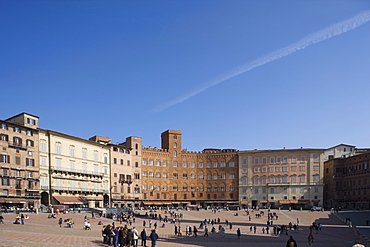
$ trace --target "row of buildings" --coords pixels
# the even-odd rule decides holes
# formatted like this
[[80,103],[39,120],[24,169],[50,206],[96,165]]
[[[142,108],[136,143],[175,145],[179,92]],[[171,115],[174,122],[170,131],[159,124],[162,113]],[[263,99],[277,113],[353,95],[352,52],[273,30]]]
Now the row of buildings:
[[370,179],[369,166],[370,154],[368,149],[358,149],[354,146],[341,144],[327,149],[307,149],[253,150],[241,151],[233,149],[205,149],[201,151],[189,151],[182,148],[182,132],[177,130],[167,130],[161,134],[161,148],[143,147],[141,137],[128,137],[123,143],[113,144],[110,138],[95,136],[89,139],[85,139],[38,127],[39,117],[26,113],[22,113],[5,120],[0,120],[0,205],[8,207],[31,208],[57,204],[88,208],[158,206],[181,207],[258,207],[308,208],[315,206],[353,208],[370,208],[368,186]]

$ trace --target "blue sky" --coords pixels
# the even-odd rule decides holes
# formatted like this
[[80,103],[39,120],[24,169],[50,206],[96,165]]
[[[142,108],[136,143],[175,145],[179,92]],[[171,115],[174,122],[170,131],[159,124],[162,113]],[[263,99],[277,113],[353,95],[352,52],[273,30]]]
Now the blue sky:
[[[198,151],[204,148],[267,149],[311,147],[325,148],[344,143],[369,148],[370,93],[370,21],[350,30],[269,62],[225,80],[220,79],[258,60],[335,24],[345,21],[370,10],[370,1],[260,1],[234,0],[102,1],[34,0],[30,1],[0,1],[0,75],[2,106],[0,119],[5,119],[21,112],[27,112],[40,117],[40,127],[84,138],[99,135],[112,138],[114,142],[123,142],[127,136],[139,136],[143,138],[143,145],[160,147],[160,133],[168,129],[182,130],[183,134],[183,148]],[[221,82],[209,87],[214,80]],[[195,94],[201,88],[206,89]]]

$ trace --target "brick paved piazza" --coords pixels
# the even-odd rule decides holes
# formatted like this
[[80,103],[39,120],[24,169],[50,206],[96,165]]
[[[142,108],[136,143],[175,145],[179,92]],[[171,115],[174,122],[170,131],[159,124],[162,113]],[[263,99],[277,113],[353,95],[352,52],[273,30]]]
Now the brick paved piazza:
[[[15,218],[15,214],[4,214],[5,224],[0,226],[0,246],[73,246],[107,246],[102,243],[101,230],[101,226],[97,224],[100,219],[104,224],[111,224],[113,220],[104,218],[98,219],[91,219],[92,231],[82,229],[84,216],[88,214],[71,213],[57,216],[57,219],[48,219],[46,214],[31,214],[25,225],[20,225],[12,224]],[[197,237],[174,237],[174,226],[168,222],[164,228],[157,229],[160,237],[156,247],[177,246],[235,246],[270,247],[285,246],[288,236],[284,235],[280,236],[276,236],[269,234],[263,234],[261,230],[266,223],[267,219],[267,214],[261,218],[255,218],[255,213],[253,213],[251,222],[243,211],[239,211],[239,216],[234,216],[235,211],[222,211],[215,214],[210,211],[200,211],[177,211],[184,214],[181,224],[183,234],[186,225],[195,225],[198,227],[201,220],[208,219],[215,219],[220,218],[223,223],[226,219],[233,224],[232,230],[225,226],[226,235],[223,239],[219,234],[212,235],[210,232],[210,237],[203,237],[201,228]],[[296,240],[299,247],[308,246],[307,239],[310,224],[315,221],[323,224],[323,229],[316,234],[314,230],[314,247],[351,247],[355,242],[355,238],[350,228],[328,212],[286,211],[271,211],[278,213],[279,219],[273,224],[288,224],[289,222],[296,223],[296,219],[300,218],[300,233],[289,232]],[[68,228],[64,226],[60,228],[57,223],[59,217],[65,218],[72,217],[75,221],[75,228]],[[140,232],[142,227],[143,220],[149,220],[146,218],[137,218],[134,225]],[[241,228],[242,234],[241,239],[237,239],[236,234],[237,228]],[[257,225],[257,233],[255,234],[249,230],[252,225]],[[164,211],[156,211],[164,216]],[[145,215],[145,210],[140,212]],[[116,227],[120,222],[115,222]]]

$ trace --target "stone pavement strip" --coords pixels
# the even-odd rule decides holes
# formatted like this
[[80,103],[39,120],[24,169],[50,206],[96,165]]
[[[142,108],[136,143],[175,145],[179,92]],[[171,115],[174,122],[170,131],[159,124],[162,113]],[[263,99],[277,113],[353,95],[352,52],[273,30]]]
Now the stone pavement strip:
[[[14,247],[21,246],[39,247],[46,246],[107,246],[102,243],[102,237],[101,232],[102,226],[97,225],[99,220],[104,224],[111,224],[114,220],[105,218],[89,219],[93,230],[83,230],[83,226],[84,216],[91,216],[88,214],[61,214],[55,219],[48,219],[46,214],[40,214],[29,214],[30,218],[22,225],[11,224],[15,218],[16,214],[3,214],[5,224],[0,226],[0,246],[10,246]],[[209,234],[209,237],[203,237],[203,230],[199,228],[198,237],[185,237],[178,238],[174,236],[174,224],[167,223],[164,228],[161,227],[156,230],[160,237],[156,247],[180,246],[178,247],[193,246],[216,247],[228,245],[237,247],[242,246],[265,247],[276,247],[280,246],[284,247],[289,236],[284,235],[280,236],[276,236],[269,234],[263,234],[261,228],[266,225],[267,215],[257,219],[252,211],[252,220],[250,222],[244,211],[238,211],[239,216],[234,216],[235,211],[221,211],[213,214],[211,211],[202,210],[200,211],[177,211],[185,216],[181,220],[181,226],[183,235],[185,235],[185,227],[189,225],[199,227],[200,222],[205,219],[215,219],[219,218],[223,224],[227,220],[233,224],[232,230],[224,224],[226,231],[224,239],[218,234]],[[281,224],[296,223],[297,218],[299,218],[300,224],[300,233],[289,232],[295,238],[299,247],[308,246],[307,239],[309,231],[309,226],[312,222],[323,223],[322,231],[314,232],[314,242],[313,247],[351,247],[356,241],[351,228],[344,224],[336,217],[327,212],[289,211],[272,211],[278,213],[279,219],[273,223],[281,226]],[[59,217],[66,218],[73,218],[75,222],[74,228],[67,228],[64,223],[63,227],[58,227],[58,221]],[[136,222],[132,225],[137,228],[140,233],[144,220],[148,222],[149,219],[144,217],[137,217]],[[240,227],[242,234],[241,239],[237,239],[235,231]],[[250,226],[257,226],[257,233],[250,232]],[[164,211],[158,211],[155,213],[165,215]],[[115,225],[121,225],[116,220]],[[144,215],[145,211],[139,212]],[[146,232],[151,232],[148,228]],[[159,226],[163,225],[158,222]],[[218,229],[218,225],[214,226]]]

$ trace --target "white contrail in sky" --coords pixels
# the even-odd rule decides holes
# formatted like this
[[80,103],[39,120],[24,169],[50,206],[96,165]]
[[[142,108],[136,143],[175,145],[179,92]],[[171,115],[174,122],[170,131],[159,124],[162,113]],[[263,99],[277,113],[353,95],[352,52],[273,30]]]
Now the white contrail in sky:
[[309,46],[334,37],[352,30],[370,21],[370,9],[357,15],[351,18],[341,22],[332,25],[326,28],[307,36],[300,40],[292,44],[253,61],[238,68],[220,77],[201,87],[196,90],[185,95],[163,104],[154,109],[157,113],[158,112],[162,111],[174,105],[181,103],[213,86],[214,86],[232,78],[273,61],[284,57],[289,55],[293,53],[304,49]]

